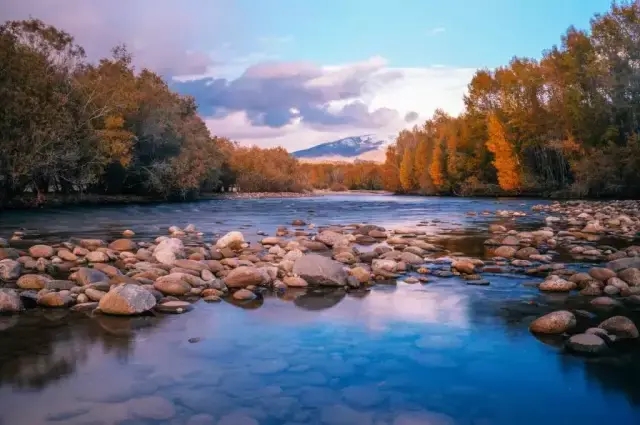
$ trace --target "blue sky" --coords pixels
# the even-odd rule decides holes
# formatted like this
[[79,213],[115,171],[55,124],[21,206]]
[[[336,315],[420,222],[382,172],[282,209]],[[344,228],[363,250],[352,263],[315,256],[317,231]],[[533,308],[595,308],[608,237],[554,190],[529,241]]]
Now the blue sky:
[[370,134],[388,135],[422,122],[438,107],[454,115],[461,111],[467,85],[477,68],[504,66],[514,55],[539,58],[542,51],[560,42],[561,35],[571,25],[588,29],[590,17],[609,10],[609,0],[295,0],[130,0],[124,6],[125,0],[0,0],[0,19],[21,19],[34,16],[68,31],[85,47],[91,60],[106,55],[114,44],[125,42],[133,54],[137,67],[147,67],[163,75],[175,90],[195,96],[202,115],[212,132],[248,144],[285,147],[294,150],[343,137]]

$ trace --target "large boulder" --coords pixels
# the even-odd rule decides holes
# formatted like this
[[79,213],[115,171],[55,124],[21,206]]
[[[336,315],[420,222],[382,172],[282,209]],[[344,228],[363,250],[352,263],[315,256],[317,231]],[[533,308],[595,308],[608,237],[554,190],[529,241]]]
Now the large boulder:
[[11,259],[6,259],[0,260],[0,280],[5,281],[10,281],[18,279],[20,275],[21,271],[21,266],[19,262]]
[[316,254],[306,254],[295,261],[293,269],[293,273],[301,277],[311,285],[332,286],[345,286],[347,282],[347,274],[344,270],[342,264],[329,258]]
[[181,240],[177,238],[166,238],[161,241],[156,247],[153,253],[153,255],[157,261],[163,264],[171,266],[174,264],[177,259],[184,257],[184,246]]
[[217,240],[216,244],[216,248],[220,249],[229,248],[235,250],[241,249],[245,241],[242,233],[237,231],[233,231],[224,235],[224,236]]
[[20,298],[16,291],[12,289],[6,289],[2,288],[0,291],[0,314],[7,313],[15,313],[20,312],[23,308],[23,306]]
[[231,288],[242,288],[253,285],[260,285],[268,282],[270,277],[266,274],[266,270],[249,266],[240,266],[230,271],[224,278],[224,283]]
[[99,305],[100,310],[105,314],[122,315],[133,315],[142,313],[151,309],[156,305],[156,298],[147,290],[140,286],[132,284],[124,284],[114,288],[101,298]]
[[575,327],[577,323],[575,315],[568,311],[563,310],[550,313],[540,317],[532,322],[529,328],[531,332],[543,334],[561,334],[570,330]]

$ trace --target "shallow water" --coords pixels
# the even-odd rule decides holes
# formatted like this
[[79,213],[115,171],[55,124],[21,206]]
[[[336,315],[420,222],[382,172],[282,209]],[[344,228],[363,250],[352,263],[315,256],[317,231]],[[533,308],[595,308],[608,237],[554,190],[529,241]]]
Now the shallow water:
[[[638,347],[630,347],[616,358],[588,359],[566,355],[554,340],[539,341],[527,331],[528,322],[542,313],[566,305],[581,307],[576,297],[546,296],[522,284],[527,278],[487,275],[489,287],[472,287],[457,279],[434,279],[426,285],[378,285],[368,292],[291,292],[278,296],[268,296],[246,309],[225,302],[218,304],[198,303],[192,313],[130,319],[91,317],[65,311],[31,311],[18,317],[0,317],[0,423],[8,425],[33,424],[198,424],[245,425],[255,424],[418,425],[465,424],[471,425],[640,423],[640,357]],[[162,234],[169,225],[193,223],[207,233],[218,233],[246,224],[269,233],[298,217],[317,224],[367,222],[385,225],[412,225],[428,219],[432,233],[461,233],[449,248],[469,253],[483,250],[477,242],[486,237],[486,226],[497,219],[492,216],[467,217],[466,211],[507,209],[528,211],[535,201],[483,200],[361,196],[276,200],[224,201],[171,205],[15,213],[0,216],[0,235],[6,236],[18,227],[26,227],[31,238],[53,240],[68,236],[112,236],[129,227],[140,235]],[[518,229],[531,225],[541,218],[535,215],[518,220]]]

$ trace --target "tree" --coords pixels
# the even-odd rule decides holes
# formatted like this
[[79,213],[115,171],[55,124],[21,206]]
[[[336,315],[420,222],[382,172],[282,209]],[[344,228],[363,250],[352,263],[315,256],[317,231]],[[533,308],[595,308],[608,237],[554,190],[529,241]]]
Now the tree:
[[497,171],[498,182],[501,188],[507,191],[517,191],[521,186],[520,174],[518,170],[519,164],[510,144],[506,138],[503,127],[499,120],[494,114],[490,114],[488,120],[488,129],[489,137],[487,141],[487,148],[493,153],[495,158],[493,164]]
[[399,176],[402,189],[406,192],[410,192],[414,190],[416,186],[416,183],[414,169],[414,157],[412,149],[405,149],[401,163],[400,167]]

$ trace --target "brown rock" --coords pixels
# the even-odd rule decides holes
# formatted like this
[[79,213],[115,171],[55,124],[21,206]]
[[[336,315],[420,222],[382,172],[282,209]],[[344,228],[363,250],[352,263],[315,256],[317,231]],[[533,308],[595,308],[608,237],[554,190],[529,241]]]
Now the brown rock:
[[57,254],[62,260],[67,261],[77,261],[78,257],[66,248],[65,248],[58,250]]
[[239,289],[233,293],[233,298],[237,300],[252,300],[256,298],[256,295],[251,291],[247,289]]
[[494,252],[495,256],[506,258],[512,258],[515,254],[517,251],[514,247],[510,246],[501,246],[497,248],[496,248]]
[[106,275],[111,278],[121,275],[122,275],[121,271],[117,268],[111,265],[106,264],[102,263],[97,263],[93,265],[93,269],[96,270],[100,271]]
[[306,287],[308,286],[308,282],[307,282],[303,279],[299,277],[284,277],[283,282],[289,287],[296,287],[294,288]]
[[37,297],[37,304],[44,307],[53,307],[51,308],[65,307],[73,303],[73,300],[70,296],[62,294],[61,292],[48,292]]
[[576,283],[569,281],[563,279],[556,275],[551,275],[538,286],[541,291],[552,292],[568,292],[577,288]]
[[34,274],[26,274],[19,277],[17,282],[17,286],[22,289],[26,289],[39,290],[45,288],[47,282],[51,280],[50,276]]
[[623,270],[618,273],[618,277],[624,281],[630,286],[636,287],[640,286],[640,270],[636,268],[628,268]]
[[140,314],[153,308],[156,303],[155,297],[147,290],[137,285],[129,284],[123,284],[112,289],[99,301],[99,308],[103,313],[117,315],[127,315]]
[[529,328],[531,332],[545,334],[560,334],[568,331],[575,327],[577,323],[575,316],[572,312],[561,310],[563,311],[556,311],[545,315],[533,321]]
[[154,283],[154,288],[162,293],[166,295],[172,295],[181,296],[187,294],[191,289],[191,285],[184,280],[182,274],[171,274],[158,278]]
[[137,244],[130,239],[119,239],[112,242],[107,247],[112,250],[121,252],[126,251],[133,251],[137,250]]
[[611,278],[616,276],[616,273],[610,269],[598,267],[594,267],[589,270],[589,275],[591,276],[595,279],[604,282]]
[[265,276],[262,271],[255,267],[245,266],[240,266],[230,271],[225,277],[224,281],[227,286],[231,288],[243,288],[252,285],[260,285],[265,283]]
[[452,268],[456,270],[461,273],[469,274],[473,274],[475,271],[475,266],[471,261],[465,260],[457,260],[452,263]]
[[624,316],[614,316],[602,322],[598,327],[607,331],[607,333],[611,334],[623,339],[635,339],[639,337],[639,332],[636,326],[632,320]]
[[55,255],[55,250],[51,246],[38,244],[40,245],[35,245],[29,248],[29,255],[34,258],[50,258]]

